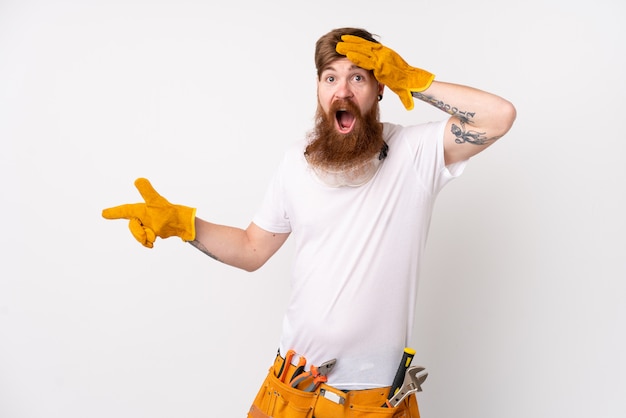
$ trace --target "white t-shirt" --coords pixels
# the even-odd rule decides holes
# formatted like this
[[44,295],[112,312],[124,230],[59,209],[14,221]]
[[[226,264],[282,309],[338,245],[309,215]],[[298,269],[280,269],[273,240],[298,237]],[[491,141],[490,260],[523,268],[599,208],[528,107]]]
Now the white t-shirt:
[[289,348],[306,357],[308,368],[334,358],[338,361],[328,377],[328,383],[341,389],[361,389],[391,385],[403,350],[409,342],[413,322],[420,262],[425,245],[435,198],[444,185],[462,173],[465,162],[445,167],[442,138],[446,121],[406,127],[384,123],[384,138],[389,146],[388,155],[373,178],[360,187],[329,187],[319,181],[304,158],[305,141],[298,142],[287,151],[269,187],[264,202],[252,221],[264,230],[279,233],[290,232],[295,242],[295,258],[291,281],[291,298],[284,318],[280,349],[283,356]]

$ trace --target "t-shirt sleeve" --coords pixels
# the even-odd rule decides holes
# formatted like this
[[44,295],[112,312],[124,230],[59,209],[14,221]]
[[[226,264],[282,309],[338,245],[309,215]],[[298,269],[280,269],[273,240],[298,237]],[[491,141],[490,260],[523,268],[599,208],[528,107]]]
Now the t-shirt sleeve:
[[284,157],[274,174],[267,188],[264,198],[253,219],[254,224],[267,231],[277,233],[287,233],[291,232],[291,225],[285,209],[282,177],[285,170],[286,159]]
[[409,127],[406,137],[413,154],[414,162],[414,166],[419,178],[425,179],[432,192],[436,193],[452,180],[458,177],[463,173],[467,160],[445,166],[444,145],[444,130],[448,120],[443,120]]

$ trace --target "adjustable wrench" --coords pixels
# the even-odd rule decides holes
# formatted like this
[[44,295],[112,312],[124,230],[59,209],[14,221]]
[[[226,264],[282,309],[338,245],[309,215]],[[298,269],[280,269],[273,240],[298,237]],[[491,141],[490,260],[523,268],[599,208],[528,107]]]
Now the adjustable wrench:
[[400,402],[408,396],[416,392],[422,392],[421,384],[426,380],[428,373],[422,373],[425,369],[419,366],[414,366],[408,368],[405,374],[405,377],[402,385],[392,398],[388,400],[384,406],[396,407]]

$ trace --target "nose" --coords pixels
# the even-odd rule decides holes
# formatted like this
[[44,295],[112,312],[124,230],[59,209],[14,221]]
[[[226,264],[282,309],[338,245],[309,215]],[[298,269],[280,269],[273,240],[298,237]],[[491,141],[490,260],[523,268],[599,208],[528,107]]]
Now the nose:
[[337,89],[335,93],[336,98],[341,99],[349,99],[353,97],[354,95],[350,85],[349,80],[345,80],[337,84]]

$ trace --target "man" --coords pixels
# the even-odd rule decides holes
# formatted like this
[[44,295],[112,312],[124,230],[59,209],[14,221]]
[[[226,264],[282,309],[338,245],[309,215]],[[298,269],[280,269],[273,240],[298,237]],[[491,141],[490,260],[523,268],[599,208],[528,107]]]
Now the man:
[[[396,405],[386,403],[399,360],[410,339],[420,264],[436,195],[448,182],[461,174],[468,159],[487,148],[510,129],[517,113],[513,105],[501,97],[466,86],[435,81],[432,73],[408,65],[397,53],[379,43],[368,31],[354,27],[332,30],[317,41],[315,53],[318,105],[315,127],[306,138],[289,148],[271,183],[259,211],[246,229],[214,224],[195,217],[195,209],[171,204],[154,190],[146,179],[137,179],[136,185],[146,202],[105,209],[102,216],[109,219],[129,218],[131,233],[145,246],[152,247],[156,237],[178,236],[218,261],[252,272],[260,267],[293,235],[296,250],[291,299],[285,315],[279,353],[250,410],[249,417],[314,417],[420,416],[413,395]],[[415,97],[449,114],[443,121],[405,127],[379,121],[379,103],[387,87],[398,95],[407,110],[413,109]],[[313,381],[315,374],[331,359],[333,367]]]

